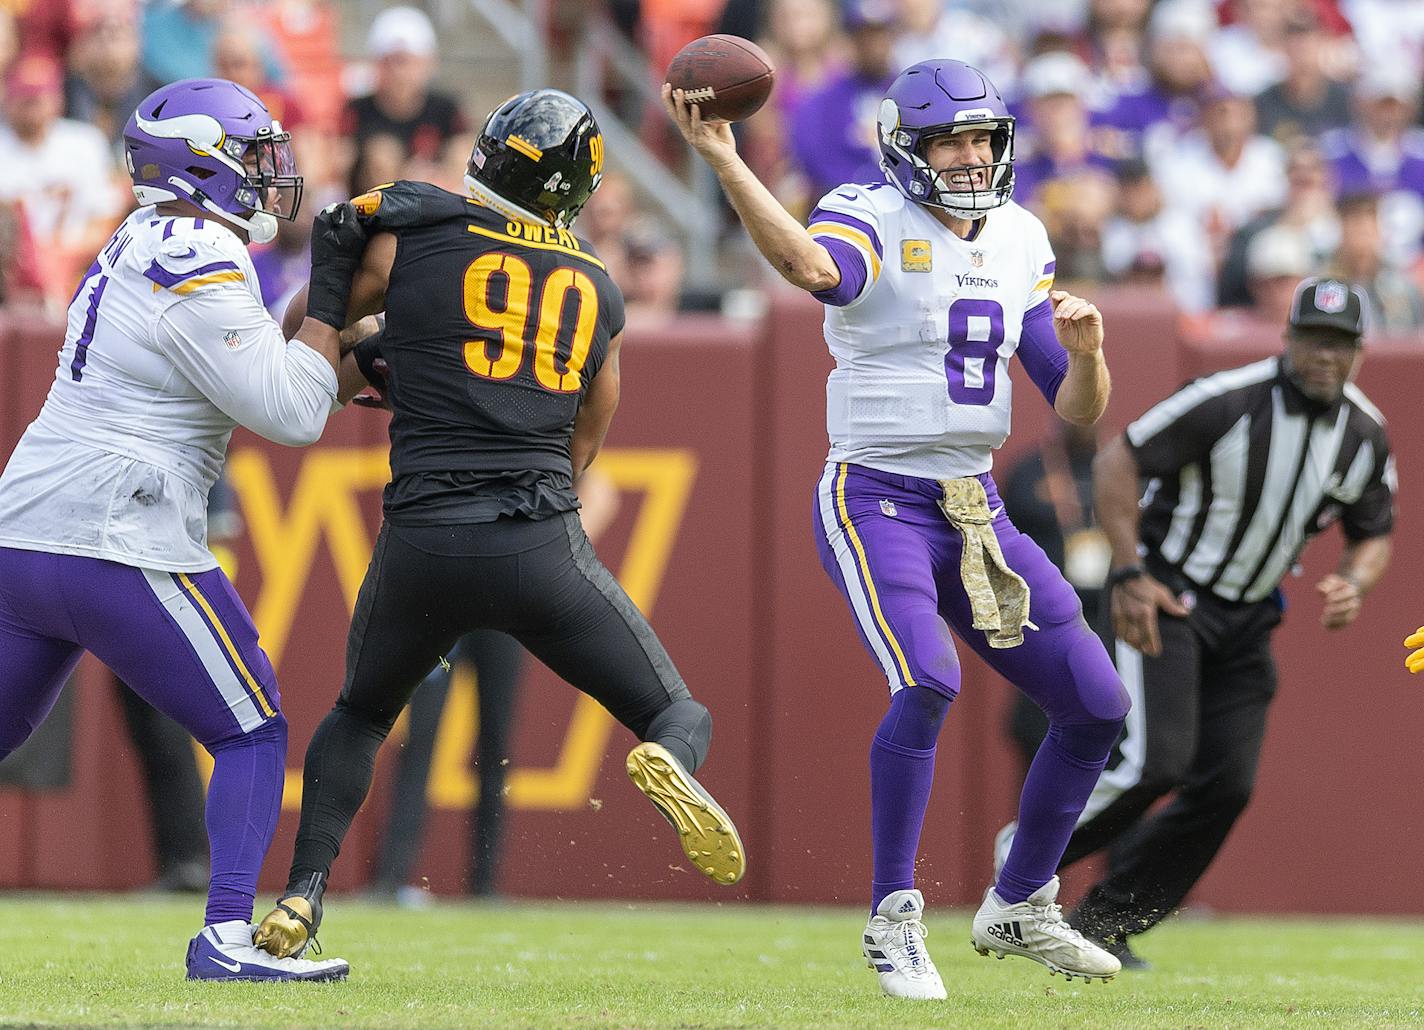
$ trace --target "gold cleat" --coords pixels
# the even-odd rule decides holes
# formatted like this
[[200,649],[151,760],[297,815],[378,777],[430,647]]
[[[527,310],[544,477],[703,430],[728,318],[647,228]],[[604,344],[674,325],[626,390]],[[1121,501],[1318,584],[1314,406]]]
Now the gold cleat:
[[[315,941],[316,931],[320,918],[319,906],[314,910],[312,901],[302,895],[290,895],[279,900],[276,906],[261,922],[254,933],[253,945],[278,958],[300,957]],[[319,944],[313,950],[314,955],[320,953]]]
[[677,831],[683,851],[699,871],[718,884],[734,885],[743,877],[746,868],[745,853],[737,831],[728,814],[681,764],[660,744],[644,741],[628,754],[626,766],[630,778]]

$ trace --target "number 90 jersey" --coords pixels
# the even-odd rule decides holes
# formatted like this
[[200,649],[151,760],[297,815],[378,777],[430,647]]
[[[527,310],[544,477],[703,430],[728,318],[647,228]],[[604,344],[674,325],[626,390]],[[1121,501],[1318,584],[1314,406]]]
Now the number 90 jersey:
[[1015,202],[989,212],[968,240],[957,237],[922,206],[909,201],[889,184],[839,186],[822,200],[810,217],[809,233],[829,251],[843,274],[839,286],[815,295],[826,304],[824,335],[836,365],[827,383],[827,425],[831,443],[829,460],[849,462],[889,472],[936,479],[977,475],[992,468],[992,450],[1002,445],[1010,430],[1011,385],[1007,363],[1018,347],[1025,313],[1046,303],[1053,282],[1054,258],[1043,224]]
[[396,227],[397,248],[386,295],[387,323],[379,351],[389,366],[393,479],[385,494],[385,511],[391,522],[428,525],[492,521],[504,514],[541,518],[576,508],[570,450],[575,417],[589,385],[602,367],[611,339],[624,329],[624,299],[591,247],[568,231],[516,220],[428,184],[402,181],[376,191],[398,193],[419,215]]

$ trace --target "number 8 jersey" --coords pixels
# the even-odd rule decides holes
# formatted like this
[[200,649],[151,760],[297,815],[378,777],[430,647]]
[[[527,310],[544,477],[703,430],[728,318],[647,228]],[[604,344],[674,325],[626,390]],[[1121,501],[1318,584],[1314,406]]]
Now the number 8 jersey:
[[829,459],[917,477],[939,479],[978,475],[992,468],[992,450],[1002,445],[1010,430],[1011,385],[1007,365],[1015,351],[1051,404],[1067,366],[1067,357],[1053,333],[1048,298],[1056,266],[1045,228],[1034,215],[1013,202],[987,213],[967,240],[955,235],[922,206],[909,201],[888,183],[840,186],[821,200],[809,219],[809,233],[828,250],[842,273],[838,286],[814,295],[825,304],[824,335],[836,365],[827,382],[827,427],[831,443]]

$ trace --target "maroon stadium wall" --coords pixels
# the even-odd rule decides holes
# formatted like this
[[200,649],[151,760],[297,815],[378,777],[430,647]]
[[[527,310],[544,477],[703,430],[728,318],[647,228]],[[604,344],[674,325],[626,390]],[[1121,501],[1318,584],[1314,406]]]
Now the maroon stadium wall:
[[[503,885],[513,895],[860,903],[869,883],[867,753],[886,689],[817,560],[810,530],[811,495],[824,455],[823,382],[831,364],[820,338],[818,305],[798,295],[779,295],[761,324],[686,317],[656,330],[631,331],[625,347],[623,404],[600,464],[620,489],[621,509],[597,550],[651,618],[695,693],[716,715],[714,747],[703,777],[739,820],[752,865],[738,892],[720,891],[686,869],[667,826],[626,782],[621,760],[632,738],[601,711],[531,661],[519,702]],[[1402,485],[1397,561],[1354,628],[1328,635],[1320,627],[1312,586],[1339,554],[1335,540],[1318,541],[1307,554],[1304,575],[1286,584],[1292,608],[1275,640],[1282,673],[1255,800],[1195,898],[1217,909],[1239,911],[1424,912],[1416,890],[1413,785],[1424,778],[1424,701],[1402,667],[1401,637],[1424,619],[1420,558],[1413,550],[1421,493],[1411,394],[1424,378],[1424,349],[1388,342],[1372,345],[1359,383],[1393,421]],[[276,665],[292,734],[284,815],[262,882],[265,892],[280,886],[295,829],[303,748],[340,686],[347,620],[378,523],[380,488],[388,477],[383,414],[357,409],[336,416],[318,447],[292,451],[239,432],[228,464],[247,528],[237,552],[236,581]],[[87,659],[75,680],[69,786],[42,791],[0,787],[0,887],[119,889],[141,885],[155,875],[140,779],[105,669]],[[937,903],[975,903],[989,877],[991,837],[1013,815],[1020,768],[1002,732],[1011,690],[965,651],[964,684],[942,742],[919,875]],[[1244,323],[1210,346],[1185,342],[1159,298],[1122,291],[1103,296],[1116,389],[1105,425],[1114,431],[1189,375],[1241,363],[1279,348],[1276,327]],[[456,893],[468,855],[468,813],[476,793],[474,687],[471,671],[457,666],[428,791],[432,809],[417,877],[438,893]],[[52,375],[61,325],[0,313],[0,456],[6,456],[41,402]],[[384,749],[371,800],[356,822],[334,874],[337,888],[359,888],[368,877],[390,791],[393,746]],[[999,467],[1043,436],[1053,417],[1026,379],[1016,373],[1015,430]],[[1091,865],[1067,874],[1073,893],[1086,885]]]

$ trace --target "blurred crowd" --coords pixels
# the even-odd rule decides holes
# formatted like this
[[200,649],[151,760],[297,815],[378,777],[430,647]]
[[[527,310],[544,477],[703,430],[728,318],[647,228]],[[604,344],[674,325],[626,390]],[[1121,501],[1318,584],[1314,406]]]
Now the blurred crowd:
[[1375,327],[1395,334],[1417,329],[1424,318],[1424,132],[1420,125],[1424,5],[1414,0],[834,0],[710,0],[692,4],[645,1],[630,30],[644,40],[655,68],[663,67],[681,43],[708,30],[756,37],[777,66],[777,87],[768,106],[741,129],[743,151],[788,208],[803,215],[830,188],[846,180],[879,180],[875,124],[880,99],[899,70],[927,57],[952,56],[981,68],[997,86],[1017,118],[1014,199],[1042,217],[1055,246],[1060,281],[1157,285],[1187,314],[1212,331],[1229,331],[1232,312],[1253,312],[1280,324],[1294,284],[1307,274],[1328,272],[1364,286],[1373,300]]
[[[1424,5],[1415,0],[813,0],[547,0],[556,53],[559,28],[600,6],[647,56],[652,87],[679,47],[705,32],[724,31],[758,39],[777,65],[777,86],[766,108],[738,129],[744,154],[790,210],[803,216],[833,185],[880,178],[874,128],[879,100],[899,69],[931,56],[956,56],[986,71],[1017,115],[1015,199],[1043,217],[1056,249],[1060,280],[1078,283],[1130,283],[1162,289],[1183,313],[1216,331],[1228,330],[1236,311],[1280,321],[1294,281],[1322,271],[1362,284],[1372,298],[1376,328],[1402,334],[1424,323],[1424,128],[1420,124]],[[420,178],[458,190],[480,112],[434,86],[441,50],[437,29],[419,6],[389,6],[371,20],[355,53],[342,52],[342,18],[355,17],[356,5],[315,0],[0,0],[4,173],[0,178],[0,300],[34,299],[61,309],[97,246],[132,204],[118,141],[135,103],[158,84],[190,76],[221,75],[254,89],[292,133],[307,191],[302,221],[256,257],[265,297],[276,311],[306,275],[307,225],[323,203],[399,177]],[[644,205],[638,175],[614,166],[579,222],[628,294],[631,317],[659,317],[696,302],[677,237]],[[631,119],[657,151],[678,160],[665,119],[649,98],[635,111]],[[766,270],[742,261],[734,272],[756,286]],[[479,68],[446,68],[446,82],[470,81]]]

